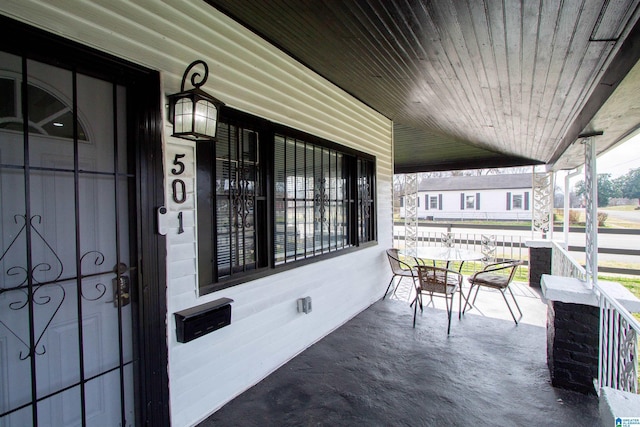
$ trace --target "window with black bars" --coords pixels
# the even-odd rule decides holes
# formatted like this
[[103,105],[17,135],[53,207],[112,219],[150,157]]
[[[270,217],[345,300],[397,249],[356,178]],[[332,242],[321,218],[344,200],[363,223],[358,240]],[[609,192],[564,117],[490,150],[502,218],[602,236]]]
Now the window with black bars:
[[375,232],[376,228],[374,210],[374,196],[375,192],[374,185],[374,180],[375,166],[373,161],[362,159],[357,159],[358,179],[358,242],[363,243],[375,240]]
[[303,133],[264,121],[253,116],[227,108],[220,118],[217,141],[213,144],[197,143],[197,202],[198,263],[200,295],[276,272],[278,267],[326,255],[330,256],[339,251],[376,240],[375,193],[375,158]]
[[259,143],[258,134],[252,130],[220,122],[218,129],[218,141],[214,144],[197,144],[198,172],[198,206],[199,274],[201,286],[206,286],[248,271],[252,271],[265,264],[265,257],[260,249],[259,240],[264,231],[258,222],[263,221],[260,217],[265,210],[265,198],[262,180],[262,169],[259,157]]
[[274,147],[275,171],[275,264],[280,264],[342,249],[350,245],[348,222],[350,198],[346,178],[347,165],[343,154],[335,150],[281,135],[276,135]]

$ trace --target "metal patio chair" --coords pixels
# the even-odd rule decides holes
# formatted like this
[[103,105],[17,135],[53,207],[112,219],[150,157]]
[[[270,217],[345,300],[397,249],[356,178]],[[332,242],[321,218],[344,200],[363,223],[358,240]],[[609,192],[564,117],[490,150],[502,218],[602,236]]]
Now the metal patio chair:
[[416,271],[413,266],[399,259],[398,249],[392,248],[386,250],[387,257],[393,274],[383,297],[383,300],[388,293],[396,277],[400,277],[400,278],[394,288],[392,295],[395,295],[397,289],[401,282],[403,278],[407,277],[415,280]]
[[[423,302],[422,300],[423,294],[428,294],[433,304],[433,296],[440,296],[445,298],[448,321],[447,334],[450,334],[450,329],[454,295],[462,285],[463,276],[459,272],[443,268],[427,265],[420,265],[416,267],[417,271],[417,277],[414,281],[416,286],[416,296],[411,305],[415,304],[414,308],[413,327],[415,328],[417,309],[419,305],[422,313],[423,309]],[[462,294],[460,300],[460,312],[461,306]]]
[[[469,292],[466,299],[467,303],[463,312],[466,312],[467,308],[474,306],[480,287],[485,287],[498,290],[500,291],[515,323],[518,324],[518,319],[521,319],[523,314],[511,289],[510,286],[518,266],[522,265],[524,261],[510,260],[502,261],[486,265],[483,270],[477,272],[470,276],[468,280],[470,284]],[[521,317],[517,319],[506,296],[506,290],[508,290]],[[476,291],[473,300],[469,302],[475,286]]]

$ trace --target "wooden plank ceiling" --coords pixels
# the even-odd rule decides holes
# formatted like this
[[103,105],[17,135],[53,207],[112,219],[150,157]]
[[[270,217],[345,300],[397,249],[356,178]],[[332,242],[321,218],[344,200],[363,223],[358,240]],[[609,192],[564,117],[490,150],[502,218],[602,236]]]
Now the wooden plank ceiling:
[[[227,14],[326,78],[394,121],[396,173],[545,163],[574,167],[581,162],[580,156],[560,159],[564,152],[590,124],[591,120],[640,57],[638,18],[640,0],[582,0],[548,1],[459,0],[455,1],[401,0],[278,0],[247,2],[231,0],[206,0],[212,5]],[[640,114],[612,134],[607,134],[597,150],[603,151],[639,125]],[[615,104],[608,116],[620,115],[634,100]],[[640,78],[630,87],[640,90]]]

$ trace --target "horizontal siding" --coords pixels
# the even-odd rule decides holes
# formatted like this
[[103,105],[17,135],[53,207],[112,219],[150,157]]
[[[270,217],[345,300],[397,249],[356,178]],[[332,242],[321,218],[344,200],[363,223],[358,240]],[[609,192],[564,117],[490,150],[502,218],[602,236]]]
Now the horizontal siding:
[[[159,1],[139,1],[136,5],[105,0],[92,2],[60,1],[53,6],[26,0],[5,6],[2,13],[66,36],[77,41],[162,72],[167,93],[177,92],[185,67],[195,59],[204,59],[210,67],[209,80],[203,88],[233,107],[343,143],[348,143],[358,149],[365,149],[372,139],[386,138],[391,124],[380,115],[286,56],[248,31],[238,31],[238,25],[203,2]],[[377,155],[385,155],[384,151],[367,150]],[[340,123],[340,126],[326,126],[326,123]]]
[[[387,119],[307,69],[203,2],[140,0],[135,3],[106,0],[81,2],[67,0],[49,3],[32,0],[5,2],[1,13],[161,72],[165,93],[177,93],[184,68],[195,59],[204,59],[211,69],[209,79],[203,88],[230,106],[310,133],[374,155],[377,159],[377,205],[379,245],[291,270],[201,297],[197,295],[197,253],[195,203],[195,152],[193,143],[172,138],[170,126],[165,127],[165,169],[167,244],[169,359],[171,422],[174,426],[193,425],[381,297],[386,287],[389,275],[384,249],[391,245],[392,232],[391,191],[392,179],[391,122]],[[186,344],[176,343],[173,312],[226,296],[234,300],[231,325]],[[185,153],[186,172],[179,177],[186,183],[187,199],[181,204],[174,202],[171,193],[173,160],[176,153]],[[296,313],[296,298],[312,296],[314,310],[308,315]],[[183,214],[184,233],[178,234],[177,214]]]

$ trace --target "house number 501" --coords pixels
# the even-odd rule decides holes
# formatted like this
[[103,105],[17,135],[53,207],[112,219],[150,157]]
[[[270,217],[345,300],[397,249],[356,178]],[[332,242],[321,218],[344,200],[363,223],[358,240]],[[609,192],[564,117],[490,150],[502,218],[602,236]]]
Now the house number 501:
[[[175,203],[180,204],[185,203],[187,195],[185,182],[181,178],[172,179],[172,197]],[[171,169],[171,173],[175,176],[178,176],[184,173],[185,169],[185,164],[180,160],[186,156],[185,154],[176,154],[173,163],[176,167]],[[183,222],[183,216],[181,211],[178,215],[179,227],[178,234],[184,233]]]

